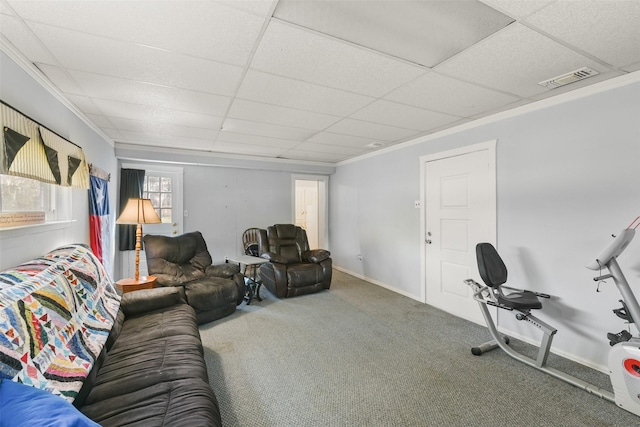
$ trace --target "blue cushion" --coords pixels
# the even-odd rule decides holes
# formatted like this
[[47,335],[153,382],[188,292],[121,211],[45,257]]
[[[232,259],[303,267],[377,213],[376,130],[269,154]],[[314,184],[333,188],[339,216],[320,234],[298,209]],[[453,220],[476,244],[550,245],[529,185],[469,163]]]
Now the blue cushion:
[[0,381],[0,427],[38,426],[95,427],[101,426],[85,416],[70,403],[63,398],[43,390],[5,379]]

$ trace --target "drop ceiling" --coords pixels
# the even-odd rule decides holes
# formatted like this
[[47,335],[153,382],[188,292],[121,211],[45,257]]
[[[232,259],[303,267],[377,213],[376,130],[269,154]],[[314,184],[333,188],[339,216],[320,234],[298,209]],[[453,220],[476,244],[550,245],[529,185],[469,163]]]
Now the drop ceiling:
[[[131,1],[0,1],[0,47],[34,66],[90,122],[118,146],[188,150],[192,153],[213,153],[332,164],[621,75],[640,70],[640,0],[572,0],[344,1],[317,0]],[[538,83],[586,67],[595,71],[596,75],[552,90]]]

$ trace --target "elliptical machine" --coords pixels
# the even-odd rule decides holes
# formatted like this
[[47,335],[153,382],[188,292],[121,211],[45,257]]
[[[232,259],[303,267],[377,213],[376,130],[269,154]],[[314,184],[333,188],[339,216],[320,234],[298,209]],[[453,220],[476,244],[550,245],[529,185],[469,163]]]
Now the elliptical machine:
[[[613,310],[616,315],[630,324],[634,325],[636,336],[625,330],[619,333],[611,333],[607,335],[610,341],[611,348],[608,359],[610,377],[614,392],[604,390],[566,373],[560,371],[546,365],[553,337],[557,330],[534,316],[530,311],[543,308],[540,298],[550,298],[550,295],[504,286],[507,279],[507,269],[494,247],[489,243],[479,243],[476,247],[476,252],[479,272],[484,284],[468,279],[463,281],[474,290],[474,298],[478,303],[493,340],[471,349],[476,356],[499,347],[513,358],[595,395],[615,403],[626,410],[640,416],[640,334],[640,328],[636,321],[640,321],[640,306],[617,262],[617,258],[627,247],[635,235],[635,231],[640,225],[640,216],[625,229],[620,232],[614,239],[587,268],[601,272],[593,281],[600,282],[612,278],[622,297],[622,308]],[[517,352],[508,346],[509,338],[499,333],[487,306],[491,306],[514,312],[517,319],[531,324],[544,332],[535,360]]]

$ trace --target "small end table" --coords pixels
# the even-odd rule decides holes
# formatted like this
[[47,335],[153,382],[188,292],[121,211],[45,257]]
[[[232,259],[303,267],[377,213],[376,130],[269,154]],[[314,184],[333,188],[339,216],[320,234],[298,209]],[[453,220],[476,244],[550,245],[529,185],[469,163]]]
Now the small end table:
[[133,278],[128,278],[122,279],[116,282],[116,287],[124,293],[145,289],[150,289],[155,288],[157,279],[156,276],[140,276],[137,281]]
[[246,294],[245,299],[248,305],[250,304],[254,296],[258,301],[262,301],[259,292],[262,282],[257,279],[257,267],[261,264],[268,262],[266,259],[247,255],[237,255],[235,256],[230,256],[226,257],[226,261],[236,263],[239,265],[242,272],[242,263],[246,266],[251,266],[252,274],[251,276],[245,276],[246,280]]

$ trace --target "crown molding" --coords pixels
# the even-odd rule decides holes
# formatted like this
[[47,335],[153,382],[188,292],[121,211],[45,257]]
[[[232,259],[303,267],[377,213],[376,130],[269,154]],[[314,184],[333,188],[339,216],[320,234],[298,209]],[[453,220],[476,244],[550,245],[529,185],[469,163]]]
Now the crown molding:
[[336,163],[335,166],[337,167],[360,161],[412,146],[430,141],[461,132],[492,123],[550,107],[590,96],[636,83],[640,82],[640,71],[636,71],[609,79],[571,91],[523,105],[509,110],[503,111],[468,122],[427,135],[418,137],[408,141],[399,144]]
[[4,36],[0,35],[0,49],[24,71],[42,87],[46,90],[58,101],[62,104],[76,116],[86,125],[108,143],[110,146],[115,147],[114,141],[99,128],[81,111],[70,101],[66,97],[45,75],[7,40]]

